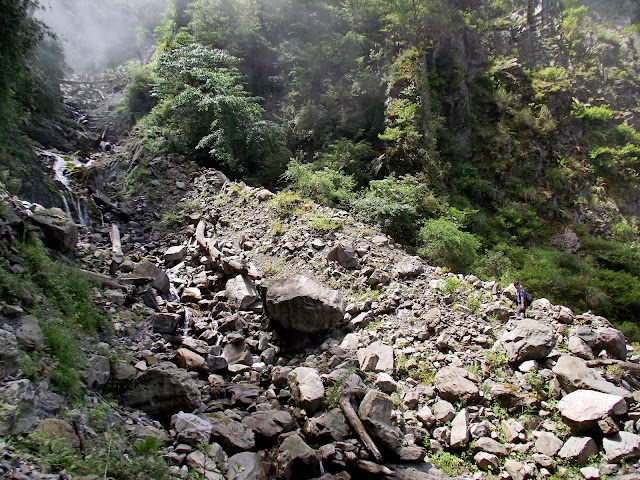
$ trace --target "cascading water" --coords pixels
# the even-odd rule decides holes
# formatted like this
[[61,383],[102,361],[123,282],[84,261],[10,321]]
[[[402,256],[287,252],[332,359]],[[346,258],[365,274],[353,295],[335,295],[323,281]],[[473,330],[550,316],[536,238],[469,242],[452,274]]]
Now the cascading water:
[[54,180],[65,188],[61,193],[63,205],[67,214],[73,218],[73,215],[70,206],[72,205],[75,212],[79,226],[90,226],[89,207],[87,197],[84,195],[75,193],[72,188],[71,182],[66,172],[70,165],[73,167],[85,167],[89,165],[81,163],[75,156],[68,156],[47,150],[35,148],[35,151],[40,158],[51,164],[51,166],[54,176]]
[[187,337],[189,333],[189,328],[191,316],[191,313],[189,309],[185,307],[184,310],[184,317],[183,334],[183,338]]

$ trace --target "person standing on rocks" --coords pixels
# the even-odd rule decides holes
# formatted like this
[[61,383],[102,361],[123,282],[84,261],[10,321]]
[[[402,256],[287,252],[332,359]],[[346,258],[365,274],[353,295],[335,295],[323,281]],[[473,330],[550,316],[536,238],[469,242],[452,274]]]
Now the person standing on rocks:
[[526,294],[524,289],[521,285],[519,281],[514,281],[514,286],[516,290],[517,314],[518,317],[525,317],[526,315],[527,301]]

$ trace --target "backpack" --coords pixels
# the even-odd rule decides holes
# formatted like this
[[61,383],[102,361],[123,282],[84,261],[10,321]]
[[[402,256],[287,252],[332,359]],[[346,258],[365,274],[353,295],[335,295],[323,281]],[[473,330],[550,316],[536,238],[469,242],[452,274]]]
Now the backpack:
[[525,297],[526,306],[528,307],[529,306],[533,303],[533,296],[529,293],[525,291],[524,295]]

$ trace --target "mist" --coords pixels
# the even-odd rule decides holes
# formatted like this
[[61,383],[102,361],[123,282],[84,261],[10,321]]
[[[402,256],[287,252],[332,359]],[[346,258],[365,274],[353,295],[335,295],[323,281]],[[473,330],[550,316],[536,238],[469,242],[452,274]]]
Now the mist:
[[147,60],[154,44],[153,37],[153,30],[162,23],[168,0],[42,0],[44,9],[39,11],[37,16],[47,24],[59,37],[64,47],[67,64],[77,73],[86,73],[115,67],[129,60],[136,59],[143,61]]

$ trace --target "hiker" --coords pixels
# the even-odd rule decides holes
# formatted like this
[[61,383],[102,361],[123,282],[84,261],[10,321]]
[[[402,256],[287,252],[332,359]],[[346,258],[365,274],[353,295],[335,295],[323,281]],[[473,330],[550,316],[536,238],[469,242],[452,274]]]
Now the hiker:
[[517,317],[526,317],[526,309],[528,306],[528,304],[525,290],[522,287],[519,281],[515,281],[513,285],[516,289],[517,313]]

